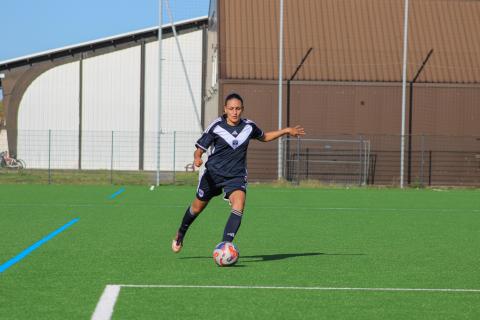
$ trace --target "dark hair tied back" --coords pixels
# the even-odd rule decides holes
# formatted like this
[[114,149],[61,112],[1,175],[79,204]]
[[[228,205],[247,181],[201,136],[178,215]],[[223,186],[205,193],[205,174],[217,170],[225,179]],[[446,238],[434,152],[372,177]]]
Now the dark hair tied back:
[[243,100],[241,96],[239,94],[235,93],[232,93],[228,95],[225,99],[225,105],[227,105],[227,103],[229,100],[236,99],[240,101],[241,101],[242,107],[243,105]]

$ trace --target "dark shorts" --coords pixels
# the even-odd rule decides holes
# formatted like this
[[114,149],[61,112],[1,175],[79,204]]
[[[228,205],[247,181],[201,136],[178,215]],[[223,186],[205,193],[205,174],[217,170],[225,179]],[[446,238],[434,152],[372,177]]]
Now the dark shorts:
[[198,186],[196,196],[199,200],[208,201],[212,198],[221,194],[223,189],[225,199],[228,199],[233,191],[240,190],[246,193],[247,185],[247,176],[233,177],[224,177],[216,175],[212,173],[207,170],[206,169],[204,173],[201,177]]

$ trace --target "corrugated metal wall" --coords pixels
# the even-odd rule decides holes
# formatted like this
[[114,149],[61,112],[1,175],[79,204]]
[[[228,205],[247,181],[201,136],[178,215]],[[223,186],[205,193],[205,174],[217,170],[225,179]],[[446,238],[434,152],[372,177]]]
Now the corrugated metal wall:
[[[285,56],[284,77],[288,79],[310,46],[314,49],[305,66],[298,74],[296,80],[353,81],[401,81],[402,71],[403,26],[404,0],[284,0],[284,44]],[[480,1],[460,0],[412,0],[410,11],[408,62],[408,78],[412,79],[430,49],[435,49],[428,68],[417,81],[451,83],[480,82],[480,32]],[[279,0],[224,0],[219,3],[221,79],[240,79],[273,80],[278,74]]]
[[[197,121],[195,115],[195,110],[193,106],[179,55],[178,54],[174,38],[168,38],[162,41],[163,48],[162,77],[162,112],[164,112],[161,122],[161,126],[164,131],[170,132],[176,130],[193,131],[197,131],[201,130],[200,125]],[[202,30],[181,35],[179,39],[182,50],[185,63],[193,91],[197,111],[201,116],[202,80]],[[146,116],[145,127],[146,131],[157,131],[157,116],[158,98],[157,94],[158,82],[158,42],[151,42],[146,45],[146,92],[145,96],[146,100],[145,107]]]
[[[131,47],[82,60],[82,85],[80,89],[80,62],[70,63],[53,68],[40,75],[26,90],[19,109],[18,132],[18,157],[24,160],[29,168],[92,169],[139,170],[141,82],[141,45]],[[161,141],[161,170],[173,170],[173,149],[175,143],[175,170],[185,170],[186,164],[191,163],[195,140],[201,131],[194,109],[174,38],[163,39],[162,88],[162,108],[161,123],[163,135]],[[145,44],[145,67],[144,170],[155,170],[157,165],[158,60],[158,41]],[[180,42],[198,113],[201,116],[203,49],[203,30],[179,34]],[[81,120],[82,134],[79,138],[80,91],[82,92],[81,103]],[[81,157],[78,148],[81,139]],[[56,159],[49,162],[49,157]]]
[[140,89],[140,46],[130,48],[83,60],[83,101],[82,128],[87,131],[138,131],[139,117]]
[[79,62],[73,62],[48,70],[33,81],[21,100],[18,117],[18,157],[24,160],[30,168],[45,168],[48,164],[49,129],[62,130],[72,130],[76,132],[62,137],[62,146],[57,146],[55,152],[64,154],[68,152],[72,156],[59,159],[58,166],[62,168],[78,168],[78,160],[79,92]]
[[[290,125],[300,124],[304,126],[310,137],[362,137],[370,139],[377,156],[380,177],[376,182],[391,184],[399,181],[400,144],[402,100],[401,96],[404,0],[284,0],[284,81],[291,77],[309,48],[314,48],[291,83],[290,110]],[[475,177],[469,182],[474,184],[480,181],[480,167],[473,165],[464,167],[471,170],[449,176],[445,172],[456,172],[451,168],[464,166],[462,161],[478,162],[478,143],[480,134],[478,101],[480,94],[480,1],[458,0],[410,0],[407,72],[407,81],[413,81],[415,75],[422,70],[412,88],[412,100],[407,86],[407,102],[406,127],[408,135],[410,101],[412,108],[412,149],[416,150],[417,162],[420,143],[427,150],[434,152],[431,158],[434,177],[436,166],[439,175],[444,175],[447,183],[455,184],[462,174]],[[244,96],[246,109],[245,113],[266,130],[276,130],[278,121],[278,94],[279,0],[218,0],[220,62],[220,98],[234,90]],[[252,179],[265,180],[276,179],[277,146],[273,144],[252,144],[250,155],[249,175]],[[287,125],[287,86],[283,85],[283,126]],[[459,153],[448,161],[435,154],[441,152],[446,154],[451,151]],[[456,146],[453,138],[446,143],[442,137],[448,135],[459,139]],[[421,68],[430,50],[434,50],[423,69]],[[453,167],[446,169],[445,162]],[[422,140],[418,136],[429,136]]]
[[82,130],[89,133],[82,138],[82,169],[106,169],[110,167],[110,154],[100,151],[111,148],[112,140],[98,137],[97,131],[109,138],[111,131],[121,131],[117,137],[118,141],[123,141],[113,149],[123,154],[123,161],[115,165],[116,169],[133,170],[138,169],[139,136],[140,82],[140,46],[127,49],[84,60],[83,83],[83,99]]
[[[160,148],[164,154],[162,163],[168,163],[163,170],[173,170],[170,157],[173,153],[174,141],[173,131],[183,131],[181,143],[192,147],[186,152],[181,152],[177,155],[176,170],[185,170],[185,166],[192,161],[192,156],[195,142],[202,129],[197,120],[180,58],[178,54],[174,37],[163,40],[162,87],[162,113],[161,122],[162,132],[169,133],[168,138],[162,139]],[[158,85],[158,41],[146,44],[146,73],[145,106],[145,129],[147,138],[145,142],[145,169],[156,169],[156,141],[158,101],[157,89]],[[202,47],[203,35],[202,30],[181,35],[179,40],[193,92],[197,110],[201,120],[202,78]]]
[[[376,157],[374,182],[378,184],[398,184],[399,178],[401,112],[401,86],[397,84],[312,83],[306,82],[292,83],[290,125],[302,124],[305,128],[309,138],[351,139],[352,137],[371,140],[372,154]],[[480,111],[477,104],[480,99],[480,90],[477,86],[464,88],[443,86],[431,87],[419,85],[414,90],[412,126],[412,146],[414,161],[413,175],[418,175],[420,171],[419,166],[422,148],[426,153],[424,157],[426,162],[422,175],[428,175],[428,162],[432,160],[433,174],[439,176],[443,183],[477,185],[480,173],[479,158],[475,158],[480,149],[479,127]],[[277,130],[278,98],[277,85],[273,83],[240,81],[231,80],[223,83],[221,95],[234,91],[242,95],[245,102],[245,117],[251,118],[264,130]],[[249,153],[249,177],[253,180],[271,180],[276,178],[277,170],[277,144],[252,143]],[[454,173],[449,177],[449,166],[456,166],[460,171],[466,160],[471,161],[470,174],[464,177],[459,173],[458,177],[462,179],[470,176],[472,181],[458,180]],[[286,101],[284,96],[283,120],[286,127]],[[434,151],[433,157],[429,155],[428,151]]]

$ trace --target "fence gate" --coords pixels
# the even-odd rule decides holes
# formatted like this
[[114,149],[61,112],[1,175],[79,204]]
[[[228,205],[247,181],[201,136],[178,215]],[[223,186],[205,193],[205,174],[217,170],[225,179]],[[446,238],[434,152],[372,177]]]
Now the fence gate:
[[316,139],[288,138],[283,140],[284,160],[284,178],[295,183],[298,183],[303,180],[316,180],[323,183],[332,184],[364,185],[368,184],[371,171],[370,154],[370,141],[362,139],[352,140]]

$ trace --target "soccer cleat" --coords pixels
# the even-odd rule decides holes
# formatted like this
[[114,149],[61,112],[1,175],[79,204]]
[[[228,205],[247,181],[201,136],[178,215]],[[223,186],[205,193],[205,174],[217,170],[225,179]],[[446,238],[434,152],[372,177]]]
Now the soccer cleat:
[[183,244],[183,239],[181,239],[179,233],[177,233],[176,237],[172,241],[172,250],[174,253],[178,253],[182,250]]

